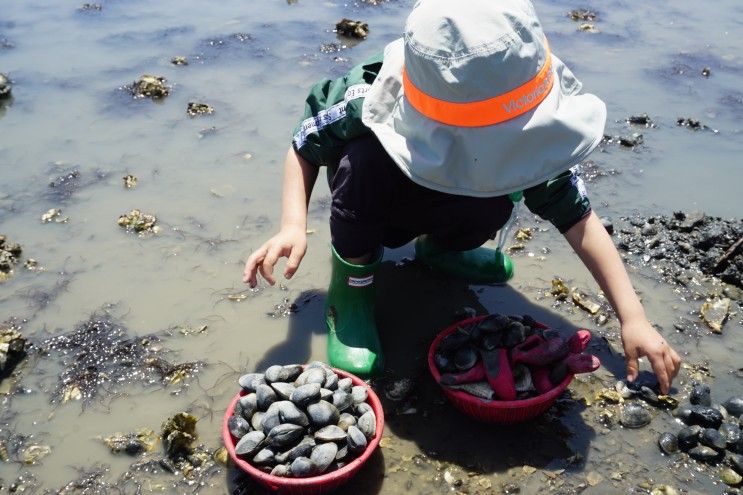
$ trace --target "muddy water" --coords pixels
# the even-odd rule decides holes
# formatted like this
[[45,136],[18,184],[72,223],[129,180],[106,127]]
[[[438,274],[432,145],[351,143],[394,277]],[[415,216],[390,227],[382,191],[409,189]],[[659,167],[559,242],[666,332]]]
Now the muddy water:
[[[0,69],[14,81],[14,100],[0,104],[0,233],[23,245],[25,257],[36,258],[45,270],[36,274],[18,267],[14,278],[0,286],[0,319],[25,318],[24,333],[34,342],[67,331],[107,305],[132,336],[159,333],[172,361],[206,361],[207,367],[185,387],[117,386],[83,409],[80,403],[49,404],[60,370],[51,358],[35,357],[24,366],[18,385],[29,391],[3,399],[3,431],[34,436],[31,441],[52,446],[52,453],[38,465],[1,464],[0,475],[7,483],[21,474],[34,476],[44,489],[57,489],[78,475],[76,469],[101,463],[111,467],[106,477],[115,481],[133,460],[110,455],[95,437],[145,426],[157,430],[165,417],[184,408],[198,414],[200,439],[211,448],[219,447],[219,423],[240,371],[266,368],[269,364],[325,359],[322,310],[328,270],[327,186],[319,184],[311,206],[309,251],[298,274],[285,286],[246,291],[239,280],[246,255],[278,227],[280,165],[308,85],[319,77],[337,76],[399,35],[410,1],[390,1],[379,5],[326,2],[278,2],[160,3],[113,0],[100,11],[79,11],[71,2],[5,2],[0,13]],[[517,260],[517,275],[510,287],[498,288],[452,283],[410,262],[411,246],[388,252],[379,278],[379,325],[389,362],[386,380],[408,376],[418,380],[417,399],[405,407],[388,401],[385,446],[352,487],[361,493],[446,492],[452,479],[463,480],[462,490],[487,493],[514,482],[527,494],[548,486],[568,492],[589,483],[587,494],[629,490],[641,483],[667,483],[695,494],[722,492],[714,473],[662,457],[654,444],[658,431],[678,430],[667,413],[659,413],[648,428],[632,431],[600,425],[597,407],[580,401],[623,374],[615,320],[598,330],[594,349],[606,365],[596,376],[574,384],[570,395],[549,415],[525,427],[503,428],[474,424],[449,408],[426,375],[423,356],[434,334],[462,305],[485,311],[528,312],[567,332],[579,325],[595,328],[593,321],[577,310],[550,309],[553,301],[543,294],[554,274],[593,289],[589,276],[552,229],[540,231]],[[632,5],[616,1],[598,4],[597,33],[581,33],[565,13],[583,5],[564,1],[536,4],[554,51],[571,66],[587,88],[608,102],[607,135],[643,134],[645,143],[631,150],[609,143],[590,158],[605,175],[588,184],[597,211],[609,216],[700,210],[716,216],[741,217],[740,198],[743,107],[740,4],[730,0],[702,9],[688,0],[670,6]],[[701,305],[656,280],[649,268],[631,270],[649,314],[690,363],[710,363],[714,399],[720,401],[742,390],[737,349],[742,343],[740,315],[730,319],[722,336],[675,333],[672,322],[679,313],[695,315]],[[164,76],[174,89],[164,101],[134,100],[120,88],[146,72]],[[124,233],[115,220],[134,207],[156,215],[164,231],[150,239]],[[337,38],[331,27],[342,17],[360,18],[370,23],[371,37],[358,44]],[[231,469],[208,478],[203,493],[250,492]],[[214,115],[189,119],[185,110],[191,100],[213,105]],[[73,188],[49,188],[50,180],[73,170],[81,172]],[[646,111],[657,127],[628,128],[625,117]],[[694,131],[675,125],[678,117],[693,117],[715,130]],[[69,222],[44,224],[38,218],[50,208],[61,208]],[[185,336],[168,328],[207,325],[205,333]],[[196,488],[169,488],[175,478],[164,476],[158,481],[166,492],[191,492]],[[139,177],[138,187],[126,191],[120,178],[128,172]],[[168,61],[177,54],[189,58],[189,66],[174,66]],[[523,213],[521,224],[548,228]],[[681,398],[690,377],[684,372],[678,386]],[[342,48],[336,52],[319,49],[330,42]]]

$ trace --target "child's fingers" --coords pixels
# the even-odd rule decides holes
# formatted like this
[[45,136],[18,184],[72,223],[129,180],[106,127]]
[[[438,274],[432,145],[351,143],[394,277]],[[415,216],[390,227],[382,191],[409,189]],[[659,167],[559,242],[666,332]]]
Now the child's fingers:
[[663,355],[659,356],[648,356],[653,370],[658,380],[660,387],[661,393],[667,394],[670,388],[670,381],[668,372],[666,368],[666,363]]
[[244,271],[243,281],[253,287],[257,286],[257,281],[256,277],[258,266],[264,259],[267,249],[265,245],[264,245],[250,255],[246,263]]
[[262,275],[270,285],[275,285],[275,278],[273,275],[273,269],[278,260],[281,255],[282,246],[273,245],[268,250],[265,257],[259,266],[259,270]]
[[295,246],[290,253],[286,265],[284,274],[285,278],[290,279],[298,268],[304,255],[304,250],[300,248]]
[[633,382],[637,378],[639,371],[639,363],[638,359],[636,355],[627,355],[626,358],[627,362],[626,364],[627,378],[629,382]]

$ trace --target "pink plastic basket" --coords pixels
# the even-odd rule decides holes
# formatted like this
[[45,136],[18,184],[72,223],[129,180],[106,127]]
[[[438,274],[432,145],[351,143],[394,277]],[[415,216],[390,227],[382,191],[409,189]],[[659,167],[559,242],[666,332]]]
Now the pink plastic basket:
[[376,435],[369,443],[365,451],[358,457],[340,469],[318,476],[306,478],[289,478],[273,476],[258,469],[235,454],[235,447],[237,440],[229,431],[228,421],[239,398],[246,393],[242,390],[232,399],[224,415],[222,429],[222,435],[226,449],[235,465],[263,486],[273,491],[294,495],[313,495],[325,493],[336,489],[351,479],[361,468],[377,447],[383,434],[384,418],[383,410],[378,397],[372,389],[362,380],[354,375],[339,369],[332,369],[340,378],[351,377],[354,386],[363,386],[367,389],[368,401],[376,416]]
[[[504,424],[512,424],[530,420],[545,412],[557,399],[572,381],[574,375],[569,374],[562,382],[546,393],[535,397],[522,400],[506,401],[487,401],[473,396],[465,392],[442,386],[443,392],[456,408],[475,419],[485,422]],[[434,355],[441,341],[445,336],[455,331],[458,327],[483,320],[487,316],[477,316],[454,323],[438,334],[430,346],[428,354],[428,361],[429,369],[435,381],[439,384],[441,376],[435,364]],[[548,328],[544,324],[538,324],[543,328]]]

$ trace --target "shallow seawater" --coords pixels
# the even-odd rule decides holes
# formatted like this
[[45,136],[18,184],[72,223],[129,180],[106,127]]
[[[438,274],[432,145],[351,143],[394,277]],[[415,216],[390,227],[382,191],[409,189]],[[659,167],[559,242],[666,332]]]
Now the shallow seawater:
[[[31,273],[18,264],[13,278],[0,285],[0,321],[13,317],[24,320],[23,333],[34,343],[68,331],[106,307],[132,338],[157,333],[171,362],[204,361],[206,368],[177,386],[156,384],[107,387],[90,405],[49,403],[61,370],[50,356],[34,356],[23,365],[17,385],[28,391],[2,399],[2,439],[12,432],[51,446],[52,452],[37,465],[0,464],[1,493],[20,475],[36,477],[42,489],[57,490],[79,475],[77,469],[102,464],[110,466],[105,479],[116,480],[133,459],[111,455],[96,437],[148,427],[158,431],[165,417],[186,409],[199,416],[200,441],[213,449],[220,445],[221,419],[241,371],[261,370],[271,364],[325,360],[323,305],[329,270],[328,187],[319,180],[310,208],[308,254],[293,280],[249,292],[240,281],[246,256],[279,227],[281,165],[310,83],[339,75],[400,35],[412,1],[362,2],[182,2],[105,1],[100,11],[81,11],[79,3],[34,1],[4,2],[0,11],[0,70],[13,80],[13,99],[0,105],[0,233],[23,246],[23,258],[35,258],[45,270]],[[723,488],[712,471],[661,456],[655,443],[659,432],[679,429],[667,412],[657,412],[651,425],[638,431],[598,425],[595,405],[587,406],[580,399],[624,376],[623,360],[616,352],[617,320],[599,328],[583,312],[558,310],[544,293],[555,274],[596,292],[595,284],[557,232],[522,209],[520,224],[540,228],[524,254],[516,255],[517,276],[506,288],[451,282],[410,261],[413,246],[388,251],[378,279],[378,321],[389,364],[380,386],[395,378],[413,377],[417,384],[414,408],[386,401],[385,445],[348,489],[361,493],[444,493],[458,476],[469,493],[487,493],[514,482],[527,494],[552,486],[558,493],[586,492],[631,491],[641,482],[670,484],[689,493],[721,493]],[[743,5],[729,0],[700,9],[694,1],[642,5],[620,1],[579,3],[560,0],[535,4],[554,52],[572,68],[585,87],[608,103],[607,135],[643,134],[644,143],[632,149],[606,143],[589,158],[605,175],[587,184],[595,210],[608,217],[701,210],[709,215],[740,218],[743,144],[743,19]],[[592,349],[605,361],[601,372],[572,384],[571,395],[539,421],[512,428],[476,424],[450,408],[426,372],[425,355],[432,338],[463,305],[485,312],[529,313],[567,333],[582,325],[597,331]],[[715,402],[743,392],[738,348],[743,344],[741,315],[731,316],[722,335],[676,333],[672,324],[679,313],[695,319],[700,306],[641,266],[630,271],[650,317],[689,363],[708,363]],[[175,478],[165,474],[149,492],[251,493],[231,468],[206,479],[207,486],[168,488]],[[134,99],[123,88],[143,74],[163,75],[173,90],[164,100]],[[116,219],[134,208],[156,215],[163,232],[147,238],[123,232]],[[331,30],[342,16],[369,22],[371,36],[360,42],[340,38]],[[597,33],[581,32],[566,12],[586,6],[598,9]],[[212,115],[189,118],[187,102],[206,102],[216,110]],[[628,127],[626,117],[647,112],[656,125],[650,128]],[[61,208],[67,223],[42,223],[39,217],[51,208]],[[679,117],[694,117],[710,128],[696,131],[675,125]],[[681,399],[688,390],[689,374],[683,371],[676,384]],[[139,177],[136,188],[125,189],[121,178],[128,173]],[[205,332],[184,336],[177,328],[204,326]],[[189,66],[171,65],[175,55],[187,56]],[[62,184],[56,179],[75,171],[79,174]],[[340,50],[320,49],[333,42]]]

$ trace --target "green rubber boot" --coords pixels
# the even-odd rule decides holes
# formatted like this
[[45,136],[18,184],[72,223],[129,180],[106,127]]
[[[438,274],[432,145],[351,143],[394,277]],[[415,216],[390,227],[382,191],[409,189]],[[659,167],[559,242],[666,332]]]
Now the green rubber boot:
[[505,283],[513,277],[514,270],[512,261],[510,257],[498,249],[493,249],[482,247],[465,251],[451,251],[436,245],[428,235],[422,235],[417,238],[415,245],[416,258],[433,267],[450,275],[470,281],[480,283],[486,283],[501,284]]
[[327,351],[330,365],[345,370],[362,377],[368,377],[382,370],[383,366],[383,356],[375,322],[374,307],[375,298],[374,273],[380,264],[383,252],[381,248],[369,265],[353,265],[343,260],[332,247],[332,270],[331,279],[327,295],[325,312],[328,335]]

